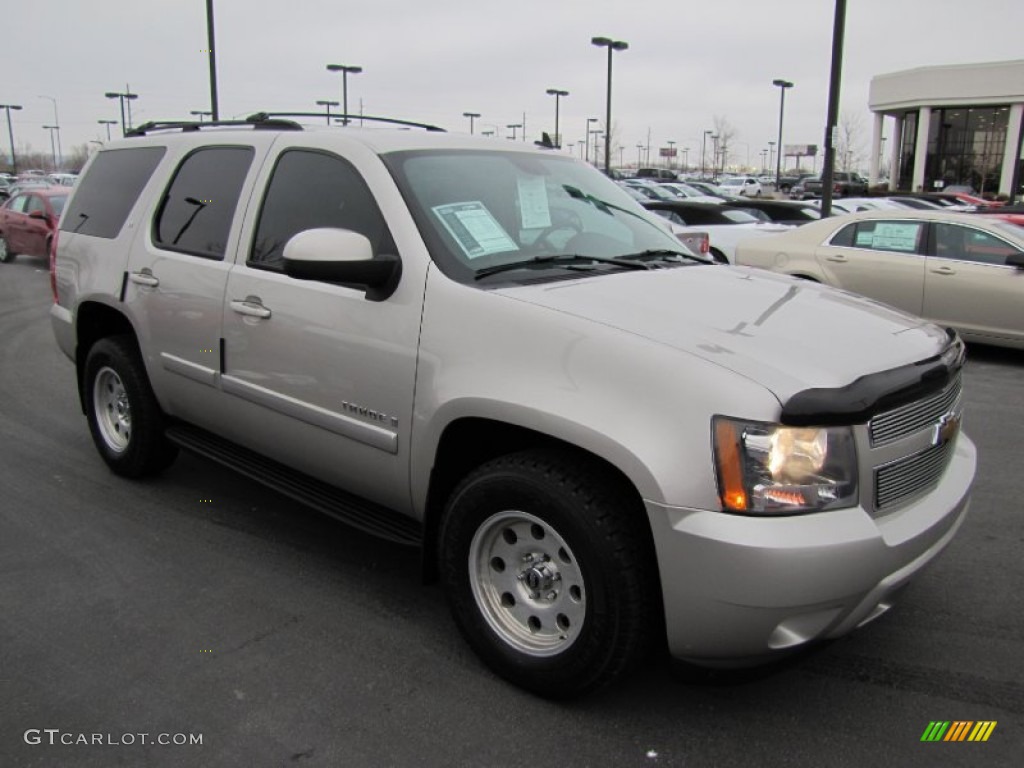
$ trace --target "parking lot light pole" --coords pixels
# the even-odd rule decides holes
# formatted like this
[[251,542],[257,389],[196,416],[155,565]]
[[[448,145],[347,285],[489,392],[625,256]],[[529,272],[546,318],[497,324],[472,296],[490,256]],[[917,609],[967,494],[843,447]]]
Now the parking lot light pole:
[[52,157],[54,172],[57,172],[58,168],[57,161],[57,152],[54,137],[55,133],[59,132],[59,126],[44,125],[43,128],[50,131]]
[[38,95],[38,98],[43,98],[51,101],[53,106],[54,118],[54,124],[58,129],[56,147],[58,159],[63,160],[63,155],[60,138],[59,129],[60,125],[57,106],[57,102],[54,97],[46,95]]
[[795,83],[782,79],[774,79],[772,82],[773,85],[780,88],[780,106],[779,117],[778,140],[777,144],[778,150],[776,158],[776,188],[778,190],[781,174],[783,151],[783,141],[782,143],[785,92],[787,88],[793,87]]
[[348,117],[347,82],[347,76],[350,74],[357,74],[363,71],[362,66],[357,66],[334,64],[327,64],[326,69],[331,72],[341,72],[343,81],[343,108],[342,125],[347,126],[349,122]]
[[516,133],[517,129],[522,128],[522,123],[517,124],[507,124],[506,127],[512,130],[511,140],[515,140],[517,135]]
[[132,93],[127,90],[124,92],[106,92],[104,97],[111,99],[118,99],[120,107],[121,117],[122,136],[126,135],[127,129],[131,127],[129,117],[129,123],[126,127],[125,118],[125,101],[129,101],[138,98],[138,94]]
[[569,91],[550,88],[546,90],[546,94],[555,96],[555,133],[554,142],[557,148],[561,148],[561,139],[559,131],[559,101],[561,97],[569,95]]
[[673,169],[674,165],[674,147],[676,142],[672,140],[668,140],[665,142],[669,145],[668,164],[669,169]]
[[608,51],[607,72],[607,80],[605,146],[605,170],[606,174],[610,173],[610,157],[612,133],[611,119],[612,109],[612,59],[614,51],[620,51],[628,49],[628,42],[612,40],[606,37],[592,37],[591,43],[598,47],[607,47]]
[[110,125],[117,125],[117,120],[102,120],[97,120],[98,125],[99,124],[105,125],[106,129],[108,143],[111,139],[110,130]]
[[330,108],[333,106],[339,106],[339,102],[335,101],[327,100],[317,100],[316,103],[319,106],[324,106],[326,111],[326,119],[327,125],[331,125],[331,117]]
[[688,162],[688,154],[690,150],[689,147],[684,147],[683,152],[683,169],[684,173],[689,173]]
[[713,135],[713,130],[704,130],[702,137],[701,166],[701,179],[704,180],[706,176],[706,164],[705,160],[706,154],[706,141],[708,136]]
[[464,112],[463,116],[469,119],[470,123],[470,132],[472,136],[474,133],[474,123],[475,119],[480,118],[482,114],[473,112]]
[[7,104],[0,105],[0,109],[4,109],[6,113],[9,136],[11,152],[11,171],[15,176],[17,173],[15,146],[13,136],[12,122],[11,121],[10,110],[22,110],[22,105]]
[[[190,115],[198,117],[201,124],[203,121],[204,117],[212,117],[212,111],[196,110],[191,110]],[[102,122],[107,122],[105,121],[99,121]]]
[[590,164],[590,136],[591,130],[590,125],[600,121],[596,118],[587,118],[586,124],[585,145],[585,161]]

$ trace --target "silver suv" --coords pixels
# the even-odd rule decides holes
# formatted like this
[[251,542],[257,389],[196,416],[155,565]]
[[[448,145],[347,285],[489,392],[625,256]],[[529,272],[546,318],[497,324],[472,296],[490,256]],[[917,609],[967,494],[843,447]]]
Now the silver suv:
[[626,673],[654,647],[665,645],[679,659],[709,667],[752,665],[861,626],[888,609],[897,590],[947,545],[966,514],[975,465],[975,446],[960,432],[962,344],[955,335],[921,320],[834,289],[750,269],[718,266],[692,254],[609,179],[558,151],[439,132],[344,128],[302,130],[298,124],[260,116],[238,125],[150,124],[93,156],[63,214],[54,260],[52,321],[58,343],[77,368],[80,401],[99,454],[116,474],[138,478],[168,467],[179,447],[195,451],[369,532],[421,547],[427,576],[443,582],[456,623],[476,652],[501,676],[548,697],[579,695]]

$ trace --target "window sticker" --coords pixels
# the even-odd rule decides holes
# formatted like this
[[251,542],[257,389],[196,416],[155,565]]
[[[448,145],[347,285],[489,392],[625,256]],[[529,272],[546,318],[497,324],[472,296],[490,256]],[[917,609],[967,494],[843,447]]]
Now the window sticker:
[[459,245],[470,260],[497,253],[519,250],[516,244],[481,201],[473,201],[435,206],[432,210]]
[[543,176],[518,176],[517,181],[519,205],[521,214],[522,227],[526,229],[550,227],[552,225],[545,182]]
[[909,252],[914,252],[916,248],[916,243],[919,225],[915,223],[894,223],[880,222],[875,225],[873,248],[892,251]]

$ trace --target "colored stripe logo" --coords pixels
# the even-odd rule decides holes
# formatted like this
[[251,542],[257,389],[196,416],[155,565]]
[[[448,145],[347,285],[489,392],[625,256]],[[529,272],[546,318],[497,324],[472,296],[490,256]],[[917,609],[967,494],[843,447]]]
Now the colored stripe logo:
[[939,741],[954,742],[961,742],[965,741],[978,742],[988,741],[998,721],[930,721],[920,739],[923,742],[935,742]]

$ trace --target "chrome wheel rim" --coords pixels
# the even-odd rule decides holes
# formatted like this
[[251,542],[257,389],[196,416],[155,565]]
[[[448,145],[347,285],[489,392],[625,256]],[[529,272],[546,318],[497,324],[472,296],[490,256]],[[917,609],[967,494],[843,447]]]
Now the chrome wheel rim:
[[493,631],[508,645],[531,656],[546,657],[563,652],[575,642],[583,628],[586,614],[586,595],[582,573],[574,554],[560,534],[546,521],[522,511],[503,511],[489,517],[476,531],[469,549],[469,576],[472,593],[482,614]]
[[93,392],[93,403],[100,434],[108,448],[117,453],[121,453],[128,447],[131,437],[131,410],[126,389],[117,372],[109,367],[104,367],[96,374]]

